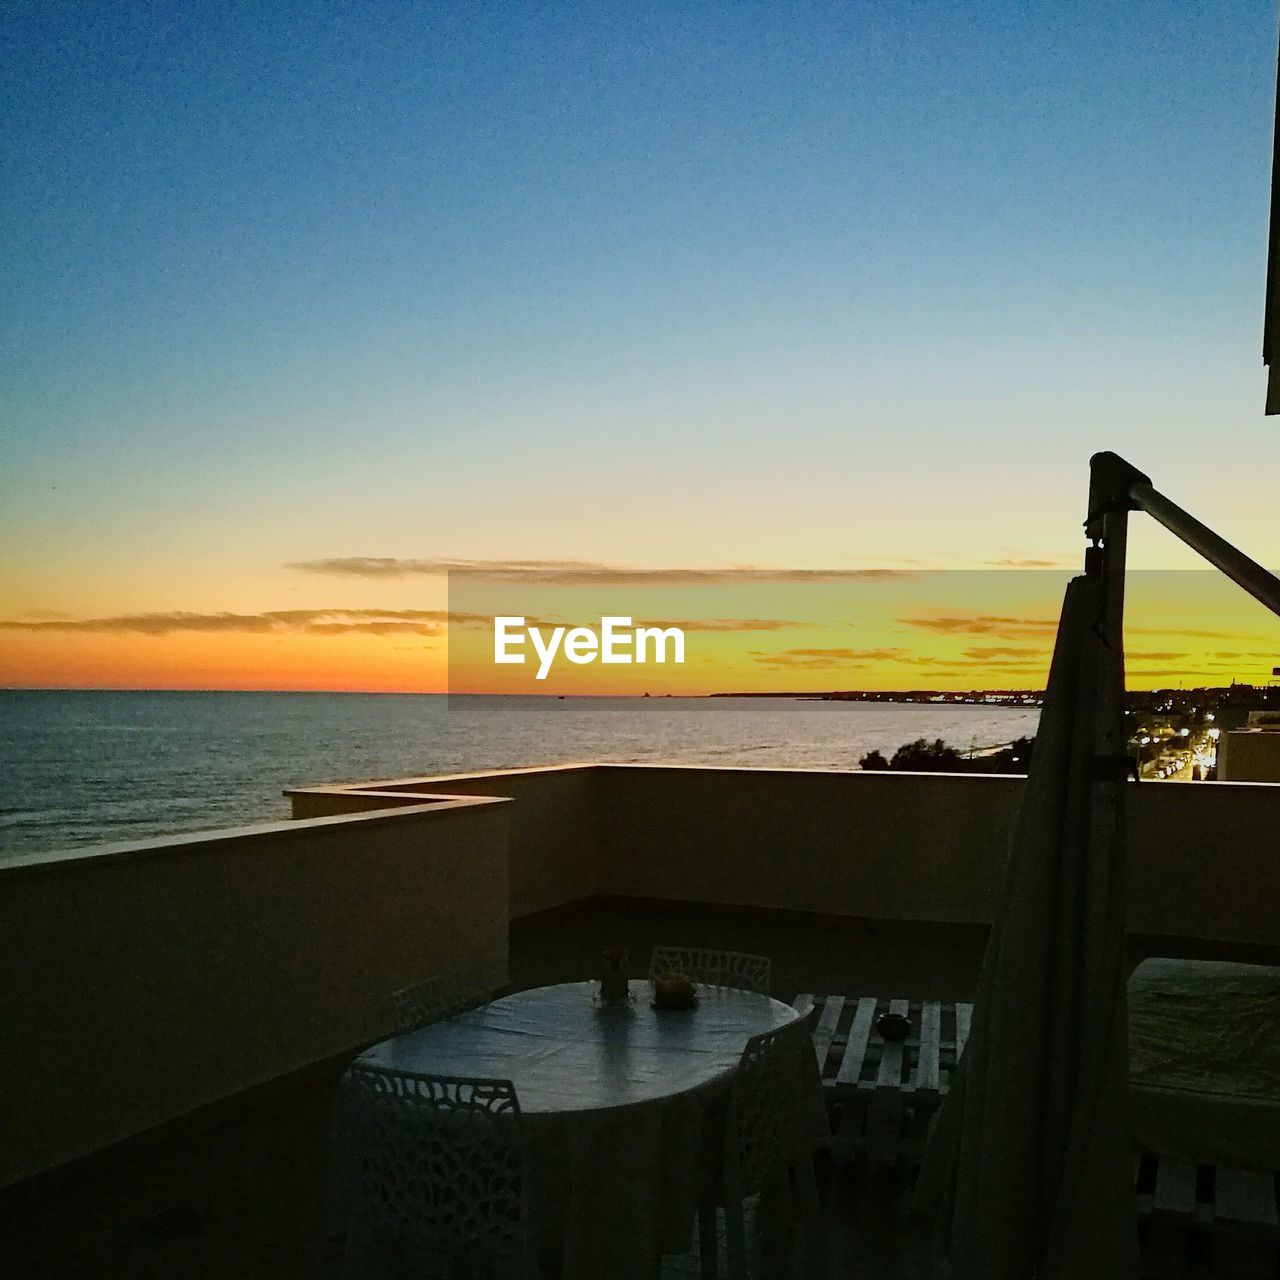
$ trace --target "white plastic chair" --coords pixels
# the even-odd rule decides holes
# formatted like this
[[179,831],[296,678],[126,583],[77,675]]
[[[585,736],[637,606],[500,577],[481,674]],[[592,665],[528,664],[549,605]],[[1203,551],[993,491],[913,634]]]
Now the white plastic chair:
[[529,1280],[534,1276],[527,1199],[528,1176],[523,1124],[514,1085],[506,1080],[435,1076],[390,1070],[357,1063],[347,1071],[357,1127],[358,1173],[349,1214],[346,1275],[354,1280],[384,1280],[408,1275],[420,1280]]
[[650,958],[649,979],[671,972],[683,973],[698,985],[715,988],[735,988],[769,995],[771,975],[771,959],[766,956],[713,949],[663,945],[655,947]]
[[698,1214],[702,1280],[717,1280],[716,1210],[723,1209],[725,1220],[725,1243],[729,1280],[749,1280],[745,1202],[757,1194],[760,1258],[764,1275],[789,1275],[790,1236],[797,1222],[804,1228],[805,1275],[821,1275],[825,1270],[825,1242],[813,1164],[815,1149],[812,1121],[803,1104],[803,1070],[813,1061],[806,1022],[802,1020],[752,1037],[745,1047],[728,1099],[719,1187],[703,1201]]
[[434,976],[394,992],[391,997],[396,1034],[403,1034],[484,1004],[492,998],[492,987],[479,975],[471,971]]
[[[393,992],[391,1000],[395,1034],[405,1034],[486,1003],[492,998],[492,987],[476,972],[463,972],[435,976]],[[331,1132],[328,1186],[327,1231],[331,1240],[344,1237],[351,1191],[355,1178],[355,1127],[349,1073],[340,1081],[335,1102]]]

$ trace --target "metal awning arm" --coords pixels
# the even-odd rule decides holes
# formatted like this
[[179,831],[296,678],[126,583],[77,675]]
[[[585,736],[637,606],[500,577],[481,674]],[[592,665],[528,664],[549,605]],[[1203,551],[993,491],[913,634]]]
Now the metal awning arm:
[[1152,487],[1149,481],[1133,483],[1130,493],[1136,506],[1146,512],[1276,614],[1280,616],[1280,579],[1271,573]]
[[[1085,529],[1095,541],[1103,537],[1108,517],[1119,517],[1123,511],[1138,509],[1145,511],[1176,536],[1275,613],[1280,616],[1280,579],[1239,550],[1154,488],[1149,478],[1114,453],[1104,452],[1091,458],[1090,510]],[[1123,556],[1119,556],[1121,572]]]

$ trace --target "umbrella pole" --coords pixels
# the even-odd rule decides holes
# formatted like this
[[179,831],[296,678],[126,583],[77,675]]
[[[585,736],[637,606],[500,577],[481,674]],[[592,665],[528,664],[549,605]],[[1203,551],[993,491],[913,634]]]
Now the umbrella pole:
[[[1091,545],[1086,549],[1085,575],[1101,579],[1100,614],[1094,625],[1095,636],[1119,666],[1119,681],[1101,680],[1098,687],[1099,709],[1095,747],[1097,780],[1122,786],[1128,772],[1124,718],[1123,643],[1123,622],[1128,515],[1137,507],[1131,492],[1136,483],[1150,483],[1147,477],[1113,453],[1099,453],[1091,459],[1089,509],[1084,528]],[[1119,795],[1107,797],[1118,804]]]

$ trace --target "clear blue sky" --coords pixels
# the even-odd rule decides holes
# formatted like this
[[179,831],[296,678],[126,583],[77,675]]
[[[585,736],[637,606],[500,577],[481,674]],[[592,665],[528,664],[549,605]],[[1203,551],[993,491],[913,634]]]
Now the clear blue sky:
[[1277,17],[1272,2],[683,4],[10,4],[5,8],[3,470],[8,610],[124,608],[266,606],[291,561],[324,556],[570,556],[631,564],[842,563],[870,559],[1076,554],[1087,455],[1104,445],[1123,452],[1266,559],[1280,560],[1260,355]]

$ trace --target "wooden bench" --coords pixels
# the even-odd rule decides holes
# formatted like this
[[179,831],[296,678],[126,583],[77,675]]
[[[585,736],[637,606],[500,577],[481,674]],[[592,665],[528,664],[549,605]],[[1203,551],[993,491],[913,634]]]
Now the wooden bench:
[[[972,1004],[869,997],[820,996],[806,993],[796,997],[795,1008],[812,1019],[812,1036],[832,1123],[831,1152],[836,1158],[850,1158],[863,1152],[875,1163],[894,1162],[900,1157],[917,1158],[923,1149],[929,1116],[949,1090],[951,1076],[967,1042],[972,1014]],[[874,1030],[875,1017],[888,1011],[912,1018],[911,1035],[899,1042],[885,1042]]]
[[[931,1115],[949,1091],[952,1074],[966,1046],[972,1015],[972,1004],[801,994],[793,1005],[812,1020],[812,1036],[831,1121],[832,1156],[849,1159],[862,1152],[874,1163],[919,1160]],[[1161,1278],[1230,1276],[1261,1280],[1280,1280],[1280,1174],[1192,1163],[1147,1153],[1136,1164],[1138,1210],[1143,1233],[1143,1276]],[[874,1030],[874,1019],[883,1012],[901,1013],[912,1020],[912,1033],[902,1042],[885,1042]]]
[[1171,1157],[1148,1154],[1140,1157],[1137,1173],[1138,1207],[1144,1235],[1144,1263],[1153,1274],[1163,1277],[1218,1275],[1274,1280],[1280,1273],[1280,1206],[1277,1201],[1277,1174],[1209,1164],[1197,1165]]

